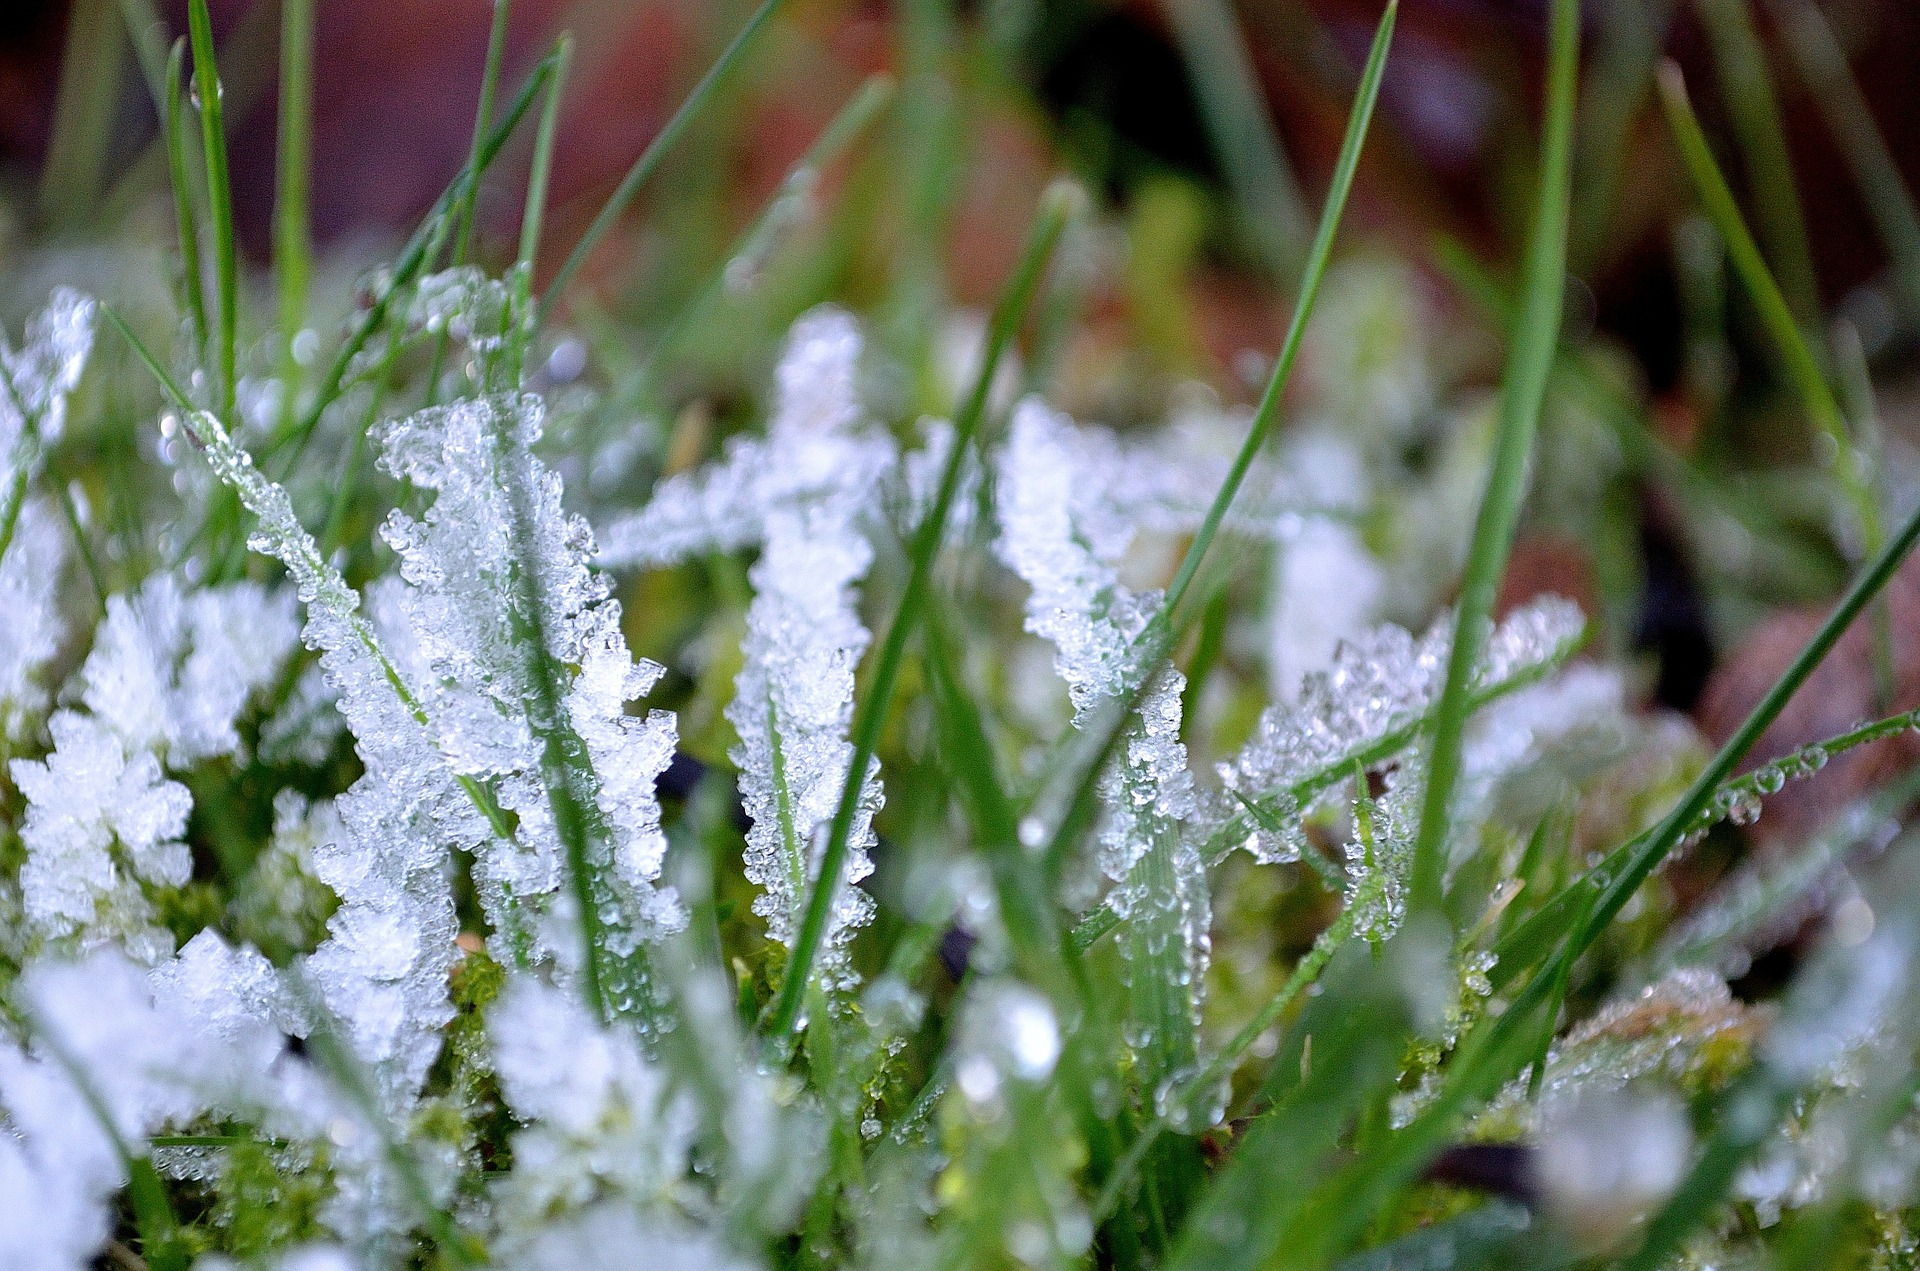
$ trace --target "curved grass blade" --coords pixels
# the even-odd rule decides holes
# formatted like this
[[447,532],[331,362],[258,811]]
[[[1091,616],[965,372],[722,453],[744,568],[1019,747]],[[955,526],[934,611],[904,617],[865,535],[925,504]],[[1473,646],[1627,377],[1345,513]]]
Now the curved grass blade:
[[201,120],[201,133],[215,261],[217,325],[214,334],[214,351],[218,362],[216,412],[225,427],[233,427],[237,381],[238,248],[232,201],[222,103],[222,89],[215,55],[206,0],[190,0],[189,20],[195,104]]
[[312,268],[309,206],[311,185],[313,84],[312,73],[315,26],[314,0],[282,0],[273,271],[278,297],[281,397],[280,427],[291,425],[298,408],[298,390],[302,374],[300,359],[294,354],[294,338],[305,324]]
[[1186,595],[1257,454],[1277,424],[1283,395],[1330,259],[1334,238],[1349,195],[1382,80],[1396,20],[1398,0],[1388,0],[1377,28],[1350,115],[1328,193],[1311,248],[1290,323],[1272,373],[1245,438],[1230,470],[1185,554],[1168,590],[1157,621],[1170,621]]
[[1484,649],[1497,590],[1506,567],[1526,493],[1528,469],[1547,381],[1559,342],[1571,193],[1571,152],[1579,51],[1578,6],[1560,0],[1554,6],[1549,47],[1540,186],[1523,274],[1522,294],[1501,392],[1498,429],[1492,466],[1480,507],[1462,589],[1446,677],[1432,735],[1429,771],[1409,882],[1409,906],[1414,912],[1438,910],[1442,902],[1447,834],[1453,791],[1460,772],[1472,673]]
[[1756,33],[1747,0],[1693,0],[1711,49],[1731,123],[1739,142],[1764,237],[1775,260],[1790,308],[1803,329],[1813,330],[1819,321],[1818,296],[1803,212],[1795,186],[1783,118],[1768,72],[1766,54]]
[[844,787],[827,838],[820,865],[770,1019],[770,1031],[783,1045],[795,1030],[844,861],[859,797],[875,752],[907,646],[925,606],[933,568],[959,484],[961,466],[984,421],[994,376],[1012,343],[1066,224],[1086,201],[1079,187],[1060,181],[1043,195],[1039,212],[1014,273],[994,308],[978,376],[954,423],[954,435],[935,499],[917,527],[909,549],[910,569],[906,587],[882,647],[865,698],[858,704],[851,731],[853,750]]
[[1857,520],[1863,555],[1872,555],[1883,542],[1883,527],[1876,493],[1848,431],[1846,421],[1819,359],[1748,229],[1695,116],[1680,69],[1669,60],[1659,71],[1660,94],[1670,127],[1707,214],[1726,243],[1735,266],[1756,305],[1789,378],[1813,422],[1831,446],[1834,472]]
[[548,285],[532,318],[536,327],[542,326],[571,280],[626,209],[637,191],[654,173],[714,95],[754,38],[785,0],[764,0],[637,160],[633,164]]
[[1823,12],[1808,0],[1769,0],[1769,7],[1802,76],[1842,150],[1891,259],[1894,284],[1908,312],[1909,322],[1920,322],[1920,213],[1865,99],[1848,66],[1847,58]]

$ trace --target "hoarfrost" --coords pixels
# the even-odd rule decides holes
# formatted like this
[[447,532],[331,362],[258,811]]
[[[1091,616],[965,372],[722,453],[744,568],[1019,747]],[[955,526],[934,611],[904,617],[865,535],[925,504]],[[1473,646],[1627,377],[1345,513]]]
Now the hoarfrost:
[[0,739],[17,740],[47,708],[49,695],[38,674],[57,650],[64,629],[57,606],[59,582],[65,555],[62,533],[53,513],[42,500],[29,500],[19,510],[11,543],[0,555],[0,612],[7,616],[0,624]]

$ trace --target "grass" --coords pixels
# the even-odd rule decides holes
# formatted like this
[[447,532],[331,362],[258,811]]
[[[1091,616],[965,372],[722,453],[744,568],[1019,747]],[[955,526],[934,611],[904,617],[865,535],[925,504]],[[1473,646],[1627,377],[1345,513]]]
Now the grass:
[[[130,289],[60,430],[33,405],[27,354],[0,359],[0,425],[18,418],[0,489],[0,591],[32,614],[17,564],[52,524],[73,566],[58,581],[64,636],[24,684],[0,680],[0,742],[11,760],[47,759],[56,713],[104,721],[91,655],[150,568],[172,570],[188,605],[290,579],[332,620],[234,718],[240,745],[189,761],[120,739],[195,799],[185,885],[159,887],[101,812],[109,869],[148,907],[51,935],[28,913],[47,818],[17,762],[0,780],[0,1155],[36,1141],[13,1069],[48,1063],[110,1140],[112,1257],[161,1271],[230,1252],[249,1266],[247,1208],[284,1211],[299,1240],[355,1242],[312,1194],[348,1196],[371,1179],[391,1202],[359,1253],[380,1266],[574,1265],[589,1255],[762,1267],[1337,1268],[1803,1265],[1894,1245],[1920,1211],[1859,1193],[1848,1182],[1877,1145],[1912,1128],[1911,991],[1889,992],[1879,1031],[1841,1037],[1837,1002],[1876,956],[1913,959],[1911,847],[1865,825],[1905,817],[1918,785],[1892,741],[1920,725],[1904,700],[1888,585],[1920,540],[1920,513],[1883,525],[1881,498],[1905,507],[1876,399],[1900,352],[1868,350],[1843,327],[1830,357],[1780,131],[1780,106],[1743,0],[1699,0],[1751,196],[1743,202],[1670,64],[1654,71],[1665,13],[1603,25],[1582,95],[1580,5],[1553,0],[1527,222],[1510,286],[1455,241],[1413,263],[1347,220],[1366,199],[1409,199],[1377,108],[1417,50],[1396,49],[1392,0],[1358,68],[1312,238],[1259,79],[1285,17],[1179,0],[1169,21],[1221,164],[1220,190],[1196,186],[1204,251],[1190,259],[1124,262],[1168,237],[1135,235],[1112,193],[989,148],[998,128],[1041,134],[1003,20],[915,0],[896,29],[897,67],[808,83],[771,197],[726,199],[741,152],[684,143],[772,117],[755,97],[811,66],[819,17],[764,0],[730,39],[574,242],[553,244],[547,206],[571,111],[574,36],[508,84],[509,0],[495,0],[463,162],[362,302],[337,312],[339,266],[314,239],[317,4],[285,0],[269,291],[240,247],[220,66],[239,80],[245,46],[215,48],[207,0],[191,0],[187,36],[168,51],[141,0],[119,12],[159,118],[148,191],[174,239],[165,311]],[[317,752],[280,750],[273,734],[315,677],[313,652],[346,649],[421,742],[406,778],[445,795],[480,834],[474,854],[429,843],[461,933],[419,1095],[394,1096],[389,1057],[310,977],[312,946],[274,949],[273,984],[299,1000],[302,1040],[271,1022],[276,1071],[296,1073],[378,1141],[360,1159],[251,1104],[143,1120],[123,1087],[143,1039],[107,1059],[86,1038],[41,1037],[22,977],[142,924],[244,944],[244,889],[281,868],[323,891],[283,812],[388,778],[390,738],[323,738]],[[1679,163],[1664,175],[1698,201],[1768,336],[1780,382],[1689,400],[1709,434],[1780,390],[1829,448],[1783,466],[1812,511],[1760,502],[1727,457],[1673,427],[1603,337],[1562,322],[1570,272],[1599,266],[1652,73]],[[1587,631],[1523,658],[1503,679],[1486,664],[1517,546],[1568,521],[1638,535],[1641,483],[1656,482],[1686,524],[1737,526],[1769,570],[1716,576],[1687,543],[1717,639],[1856,566],[1814,633],[1721,745],[1633,697],[1631,567],[1608,577]],[[799,896],[792,947],[767,938],[745,866],[727,718],[761,565],[723,521],[742,501],[769,500],[802,547],[868,550],[829,803],[806,802],[769,693],[773,801]],[[693,500],[708,538],[673,564],[629,574],[588,557],[589,523],[730,470],[700,460],[749,453],[773,348],[796,315],[832,298],[863,314],[862,415],[847,434],[889,456],[861,518],[821,517],[804,461]],[[1010,384],[1117,423],[1123,448],[1168,414],[1190,416],[1149,471],[1074,467],[1057,548],[1111,568],[1084,626],[1112,645],[1099,699],[1068,716],[1072,635],[1040,648],[1005,516]],[[1333,626],[1355,595],[1381,593],[1350,640],[1384,616],[1449,624],[1454,638],[1406,708],[1347,703],[1364,720],[1267,788],[1223,784],[1261,715],[1306,726],[1271,649],[1303,611]],[[417,649],[409,624],[448,598],[405,533],[435,496],[377,463],[394,419],[449,402],[494,430],[476,466],[505,510],[480,596],[497,649]],[[1494,1146],[1531,1168],[1569,1135],[1567,1086],[1685,1103],[1675,1174],[1598,1239],[1579,1198],[1536,1169],[1520,1197],[1456,1183],[1436,1163]],[[1169,318],[1115,281],[1134,265],[1192,298],[1252,245],[1286,323],[1270,364],[1162,366],[1143,350]],[[134,237],[96,197],[117,152],[89,98],[128,72],[100,47],[68,58],[51,156],[33,198],[52,224]],[[1828,108],[1901,272],[1913,213],[1832,34],[1800,0],[1774,2],[1803,74]],[[1679,966],[1705,973],[1810,905],[1809,952],[1725,1032],[1617,1012],[1652,1009],[1635,992]],[[627,841],[606,792],[649,760],[607,740],[670,710],[682,758],[657,783],[663,880],[677,887],[686,927],[623,910]],[[1875,717],[1754,766],[1789,710],[1864,613],[1877,622]],[[1743,846],[1742,824],[1789,783],[1810,800],[1827,760],[1873,752],[1890,775],[1844,799],[1776,868]],[[1818,1125],[1841,1124],[1845,1162],[1822,1198],[1767,1224],[1735,1185],[1741,1170]],[[843,954],[829,936],[873,767],[888,801],[875,820],[873,916]],[[1362,474],[1332,578],[1303,596],[1289,555],[1349,461]],[[589,734],[584,652],[636,652],[667,668],[644,699]],[[517,924],[547,892],[494,911],[478,863],[549,854],[548,962]],[[414,299],[444,269],[491,279],[485,332],[417,322]],[[661,245],[634,275],[582,295],[596,253],[640,218]],[[500,1002],[535,983],[583,1021],[544,1016],[552,1036],[508,1035]],[[333,947],[392,953],[292,887],[280,900]],[[1676,1027],[1671,1060],[1652,1075],[1577,1060]],[[526,155],[518,235],[495,242],[479,199]],[[1777,1012],[1774,1036],[1848,1048],[1848,1081],[1794,1059],[1755,1021]],[[1154,828],[1123,869],[1095,858],[1116,824]],[[971,342],[950,336],[964,287],[994,298]],[[1629,509],[1541,507],[1531,490],[1576,488]],[[1178,753],[1198,811],[1182,813],[1156,758]],[[915,450],[923,411],[951,416],[945,454]],[[513,413],[542,395],[551,426],[536,453]],[[279,1177],[249,1182],[222,1163],[256,1148]],[[1241,859],[1250,839],[1297,841],[1298,859]],[[277,417],[243,421],[253,389],[278,382]],[[839,405],[787,369],[825,431]],[[1613,539],[1578,543],[1586,562],[1645,554]],[[1001,223],[1000,256],[979,252],[980,200]],[[1727,341],[1727,314],[1703,308],[1691,337]],[[77,6],[73,32],[107,30],[105,2]],[[590,630],[601,587],[618,596],[618,624]],[[536,1041],[551,1050],[535,1098],[523,1089]],[[1837,482],[1849,516],[1831,535],[1820,518]],[[169,685],[197,664],[182,651],[154,671]],[[328,356],[292,356],[295,332],[317,334]]]

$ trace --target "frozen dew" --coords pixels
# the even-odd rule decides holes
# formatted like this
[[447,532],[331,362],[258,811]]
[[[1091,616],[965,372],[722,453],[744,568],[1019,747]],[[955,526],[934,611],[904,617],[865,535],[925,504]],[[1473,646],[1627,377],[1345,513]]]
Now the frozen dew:
[[1005,1081],[1017,1081],[1032,1085],[1044,1082],[1051,1075],[1060,1052],[1061,1040],[1057,1018],[1045,997],[1015,980],[993,980],[978,986],[968,999],[955,1056],[955,1082],[962,1095],[982,1116],[999,1116]]
[[43,671],[56,652],[66,629],[58,606],[59,587],[66,560],[64,533],[53,510],[43,501],[33,498],[20,507],[11,542],[0,556],[0,612],[7,616],[0,624],[0,739],[17,740],[46,711],[50,698]]
[[31,439],[36,449],[57,440],[63,431],[68,398],[78,384],[92,348],[99,308],[93,299],[67,287],[55,288],[44,307],[28,320],[22,343],[16,350],[0,342],[0,364],[5,370],[5,385],[0,388],[0,462],[6,463],[7,487],[30,476],[20,465],[32,456],[21,454],[21,442]]
[[1537,1158],[1537,1180],[1547,1206],[1585,1243],[1604,1246],[1620,1238],[1675,1191],[1690,1164],[1693,1140],[1685,1109],[1672,1094],[1654,1087],[1586,1091],[1549,1101],[1544,1109]]

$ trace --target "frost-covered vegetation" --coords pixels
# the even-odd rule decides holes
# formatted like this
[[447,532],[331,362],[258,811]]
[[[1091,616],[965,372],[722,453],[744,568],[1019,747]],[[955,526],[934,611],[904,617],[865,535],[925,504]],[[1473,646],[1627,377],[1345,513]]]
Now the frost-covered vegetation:
[[[348,281],[307,259],[301,130],[288,128],[271,290],[236,255],[215,53],[204,0],[192,0],[192,39],[173,51],[125,5],[161,122],[177,260],[121,247],[41,252],[15,271],[40,291],[0,364],[0,1268],[507,1268],[1911,1266],[1920,1255],[1920,859],[1905,833],[1911,754],[1840,787],[1816,775],[1911,732],[1912,599],[1888,587],[1920,529],[1858,353],[1811,340],[1742,222],[1670,67],[1663,100],[1706,209],[1785,367],[1778,388],[1820,439],[1793,471],[1812,506],[1813,540],[1647,428],[1640,391],[1603,346],[1562,341],[1579,37],[1571,0],[1554,3],[1536,184],[1512,289],[1455,252],[1452,295],[1403,259],[1335,236],[1381,84],[1394,74],[1386,7],[1313,240],[1299,242],[1289,324],[1252,403],[1164,372],[1113,371],[1135,408],[1096,423],[1073,329],[1128,249],[1117,223],[1069,181],[1047,188],[992,312],[965,314],[927,282],[939,197],[911,206],[891,289],[865,303],[782,259],[833,254],[825,173],[892,111],[909,142],[954,101],[936,57],[904,84],[871,80],[671,315],[623,325],[565,288],[682,126],[671,125],[579,244],[542,252],[545,187],[571,44],[496,94],[498,31],[469,164],[394,260]],[[1673,483],[1730,624],[1749,623],[1788,555],[1842,564],[1851,579],[1717,748],[1687,717],[1652,703],[1629,637],[1638,586],[1510,569],[1517,535],[1554,530],[1606,556],[1637,481]],[[1768,732],[1831,651],[1873,684],[1857,722],[1818,738]],[[529,134],[519,251],[474,240],[475,197]],[[1787,787],[1834,789],[1811,828],[1742,853],[1741,840]],[[283,10],[283,111],[299,109],[314,6]],[[716,420],[699,378],[733,385],[740,402]],[[1787,977],[1754,977],[1754,962],[1787,947]],[[703,80],[683,120],[729,89]]]

